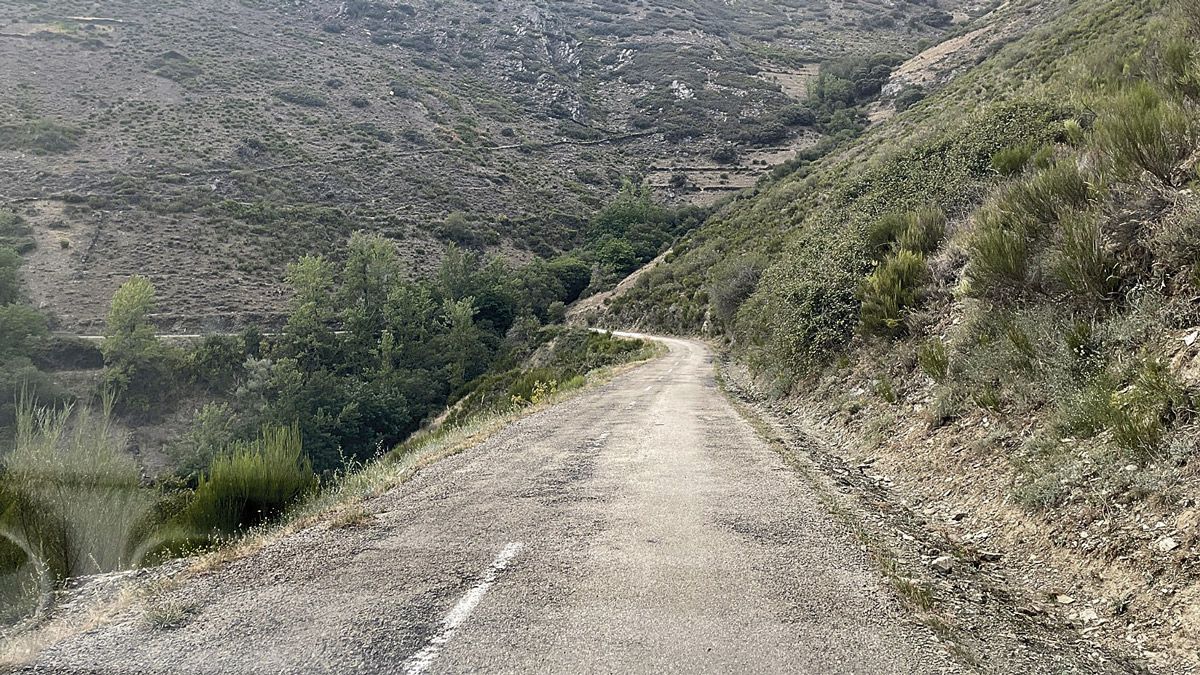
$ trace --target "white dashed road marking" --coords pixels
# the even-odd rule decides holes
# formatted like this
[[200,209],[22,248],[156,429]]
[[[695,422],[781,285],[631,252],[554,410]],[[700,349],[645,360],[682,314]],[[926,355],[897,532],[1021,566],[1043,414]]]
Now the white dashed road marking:
[[514,542],[506,545],[493,561],[484,577],[469,591],[463,596],[442,621],[441,630],[431,638],[425,647],[407,660],[403,668],[404,675],[419,675],[425,671],[437,657],[440,651],[452,638],[460,626],[471,615],[500,574],[523,548],[523,543]]

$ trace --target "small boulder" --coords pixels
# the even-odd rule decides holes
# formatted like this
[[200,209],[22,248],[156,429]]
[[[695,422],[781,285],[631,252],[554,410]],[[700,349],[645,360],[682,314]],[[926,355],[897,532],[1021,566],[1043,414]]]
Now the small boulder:
[[1173,537],[1165,536],[1158,540],[1155,544],[1155,548],[1162,553],[1168,553],[1178,548],[1179,544]]
[[955,565],[955,559],[951,556],[940,556],[932,561],[931,566],[937,571],[944,574],[948,574],[954,571]]

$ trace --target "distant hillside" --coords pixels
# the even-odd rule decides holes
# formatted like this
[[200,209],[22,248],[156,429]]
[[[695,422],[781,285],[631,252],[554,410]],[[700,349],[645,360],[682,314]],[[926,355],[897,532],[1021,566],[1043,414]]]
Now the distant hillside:
[[[664,197],[704,187],[712,196],[750,185],[758,174],[814,141],[816,120],[799,106],[817,63],[843,54],[904,52],[983,11],[969,2],[902,3],[777,1],[732,3],[673,0],[652,3],[416,0],[412,2],[219,0],[201,2],[121,0],[102,4],[69,1],[10,3],[0,10],[0,60],[9,76],[0,98],[0,198],[33,226],[38,247],[28,266],[33,295],[72,327],[96,321],[119,282],[136,270],[154,278],[173,317],[185,323],[228,322],[278,310],[282,265],[309,251],[337,252],[354,229],[378,230],[397,240],[417,273],[431,271],[448,241],[526,259],[576,245],[582,223],[629,177],[649,177]],[[708,167],[692,182],[674,169]]]

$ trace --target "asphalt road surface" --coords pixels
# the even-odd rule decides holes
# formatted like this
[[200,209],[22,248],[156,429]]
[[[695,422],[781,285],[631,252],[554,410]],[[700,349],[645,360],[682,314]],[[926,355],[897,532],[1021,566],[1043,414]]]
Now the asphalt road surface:
[[250,556],[189,580],[162,602],[187,616],[177,628],[155,628],[137,605],[117,620],[51,647],[32,669],[38,672],[185,673],[374,672],[400,673],[653,672],[928,673],[957,671],[928,631],[913,623],[853,537],[824,510],[808,486],[742,419],[715,385],[711,353],[701,344],[669,339],[670,354],[565,403],[523,419],[479,446],[436,463],[394,491],[366,505],[378,517],[364,528],[331,529],[321,524],[287,537]]

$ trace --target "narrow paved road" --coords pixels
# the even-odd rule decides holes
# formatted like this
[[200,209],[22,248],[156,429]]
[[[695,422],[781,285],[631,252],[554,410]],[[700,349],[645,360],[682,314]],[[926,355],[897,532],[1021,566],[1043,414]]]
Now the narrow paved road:
[[48,650],[34,669],[40,672],[400,672],[405,673],[652,672],[930,673],[954,670],[925,630],[913,625],[854,540],[825,512],[804,482],[756,434],[716,388],[710,351],[695,343],[670,339],[670,354],[591,392],[518,422],[478,447],[435,464],[392,493],[368,504],[378,519],[366,528],[334,530],[318,525],[184,585],[170,601],[192,612],[185,626],[169,630],[151,628],[139,611]]

